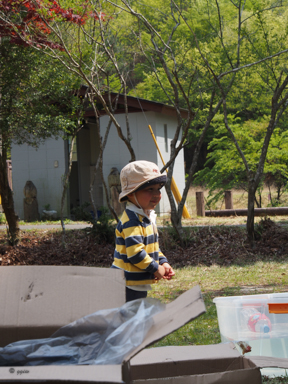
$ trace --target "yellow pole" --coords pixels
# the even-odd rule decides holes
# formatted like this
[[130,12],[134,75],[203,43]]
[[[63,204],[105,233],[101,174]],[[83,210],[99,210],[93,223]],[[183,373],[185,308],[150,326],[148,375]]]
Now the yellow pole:
[[[174,179],[172,175],[171,184],[171,189],[174,196],[178,204],[181,200],[181,195]],[[161,158],[163,164],[165,167],[165,163],[163,158],[159,147],[154,134],[151,126],[149,125],[148,124],[149,129],[155,144]],[[183,218],[190,218],[189,212],[188,211],[185,205],[184,205],[182,214]],[[168,172],[167,168],[166,171],[167,172]]]

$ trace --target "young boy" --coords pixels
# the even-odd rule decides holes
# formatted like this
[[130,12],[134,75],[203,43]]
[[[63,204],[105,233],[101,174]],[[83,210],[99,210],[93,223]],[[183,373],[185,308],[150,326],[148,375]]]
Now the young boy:
[[120,178],[122,191],[119,196],[119,202],[127,201],[126,207],[116,229],[116,247],[114,253],[114,261],[112,267],[125,270],[126,286],[126,302],[147,297],[147,291],[151,289],[151,284],[162,278],[170,280],[175,273],[169,264],[159,248],[158,239],[158,233],[156,225],[156,215],[154,210],[161,198],[161,188],[166,184],[166,175],[161,174],[156,164],[148,161],[136,161],[128,164],[123,168],[120,174]]

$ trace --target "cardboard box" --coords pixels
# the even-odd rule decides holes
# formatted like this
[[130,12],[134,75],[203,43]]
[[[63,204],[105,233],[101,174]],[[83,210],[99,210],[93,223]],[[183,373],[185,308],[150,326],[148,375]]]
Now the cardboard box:
[[101,309],[115,308],[125,304],[125,280],[122,272],[115,269],[94,268],[90,267],[55,266],[12,266],[10,267],[0,267],[0,347],[19,340],[49,337],[59,328],[86,315],[93,313]]
[[135,384],[152,384],[157,383],[166,384],[170,383],[177,384],[199,383],[203,384],[218,383],[241,383],[250,384],[261,383],[261,375],[260,371],[253,362],[240,355],[239,352],[228,344],[217,344],[219,345],[196,346],[164,347],[145,350],[140,353],[131,360],[130,367],[130,377]]
[[[19,381],[32,382],[44,381],[48,383],[65,382],[98,383],[114,383],[157,384],[183,384],[190,383],[203,384],[230,383],[261,384],[260,366],[278,366],[288,369],[288,359],[283,359],[245,358],[231,344],[223,344],[206,346],[172,347],[143,349],[205,312],[205,308],[199,287],[197,286],[183,294],[166,306],[166,310],[154,316],[154,322],[143,343],[126,358],[122,365],[66,366],[0,367],[0,382],[5,381],[15,382]],[[0,335],[1,345],[25,338],[29,335],[40,337],[48,337],[58,328],[83,316],[103,308],[111,308],[123,304],[125,296],[125,285],[123,273],[117,270],[80,267],[28,267],[0,267]]]
[[180,346],[155,348],[147,349],[142,351],[128,362],[129,366],[126,381],[135,384],[218,384],[223,383],[244,384],[261,384],[262,380],[260,368],[272,367],[283,368],[288,368],[288,359],[282,359],[270,357],[257,356],[246,357],[240,354],[233,343],[223,343],[223,344],[199,346]]

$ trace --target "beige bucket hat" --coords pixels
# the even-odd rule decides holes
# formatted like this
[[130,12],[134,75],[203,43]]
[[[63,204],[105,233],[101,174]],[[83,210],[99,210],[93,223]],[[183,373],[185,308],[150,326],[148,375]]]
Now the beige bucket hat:
[[135,161],[128,164],[122,169],[120,174],[121,188],[122,190],[119,196],[119,202],[127,201],[127,195],[136,191],[144,188],[147,186],[155,184],[166,184],[166,174],[162,175],[159,170],[158,166],[152,162],[142,160],[140,161]]

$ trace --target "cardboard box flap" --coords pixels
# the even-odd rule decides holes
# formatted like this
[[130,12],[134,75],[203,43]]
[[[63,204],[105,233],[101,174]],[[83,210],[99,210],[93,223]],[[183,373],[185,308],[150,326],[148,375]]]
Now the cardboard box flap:
[[158,379],[140,380],[135,383],[140,384],[204,384],[244,384],[260,384],[262,383],[260,370],[256,369],[249,369],[245,370],[239,369],[239,370],[223,372],[210,373],[205,373],[200,375],[184,376],[179,376],[162,379]]
[[257,367],[262,368],[277,368],[288,369],[288,358],[279,358],[268,356],[247,356],[247,358],[254,363]]
[[154,323],[148,332],[143,343],[139,346],[130,354],[124,360],[128,361],[140,351],[146,347],[152,344],[186,324],[206,311],[205,305],[202,296],[201,291],[199,286],[195,286],[195,287],[187,291],[181,295],[175,300],[167,304],[165,310],[155,315],[153,319]]
[[130,369],[127,383],[142,384],[189,384],[193,383],[210,384],[239,383],[251,384],[262,383],[260,369],[252,362],[248,359],[242,356],[236,348],[230,343],[222,344],[194,346],[164,347],[145,349],[130,360]]
[[[125,304],[125,281],[123,271],[110,268],[105,268],[65,266],[14,266],[12,267],[0,267],[0,347],[19,340],[50,337],[52,333],[61,327],[89,314],[93,313],[101,309],[115,308]],[[110,289],[102,289],[108,285]]]
[[233,371],[241,369],[254,368],[255,364],[243,358],[236,349],[231,349],[229,345],[225,344],[218,344],[214,345],[180,346],[170,346],[145,349],[131,359],[130,364],[130,374],[131,380],[143,380],[151,378],[161,378],[174,376],[197,375],[203,374],[229,371]]
[[232,357],[237,358],[241,356],[237,350],[231,347],[231,343],[227,343],[223,344],[219,344],[203,345],[181,346],[169,346],[145,349],[143,350],[131,359],[131,366],[135,365],[139,365],[145,362],[145,364],[152,364],[158,361],[176,361],[207,360],[212,360],[219,357],[226,359]]
[[121,365],[90,365],[86,366],[73,365],[69,366],[53,366],[13,367],[0,367],[0,381],[27,381],[31,382],[35,381],[37,382],[45,380],[46,383],[57,381],[74,382],[80,382],[84,383],[87,382],[110,383],[122,383]]

